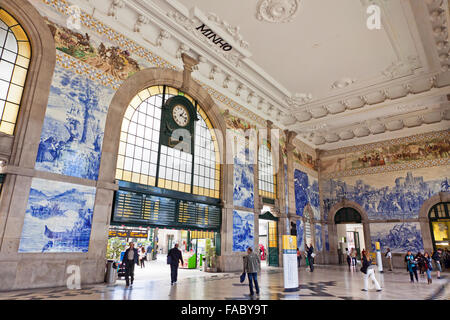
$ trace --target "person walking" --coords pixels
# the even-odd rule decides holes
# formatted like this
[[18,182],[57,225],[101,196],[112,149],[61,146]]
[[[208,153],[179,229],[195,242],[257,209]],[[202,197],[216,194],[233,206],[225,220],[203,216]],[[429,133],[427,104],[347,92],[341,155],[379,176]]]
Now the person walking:
[[315,255],[313,247],[311,243],[310,246],[306,245],[307,255],[308,260],[310,269],[310,272],[313,272],[314,270],[314,259]]
[[141,247],[139,251],[139,261],[141,268],[145,268],[145,264],[146,254],[144,247]]
[[297,249],[297,258],[298,268],[302,267],[301,266],[301,260],[302,258],[301,253],[298,247]]
[[386,259],[387,258],[389,265],[389,271],[393,271],[392,260],[392,253],[390,249],[391,248],[387,248],[387,250],[385,254]]
[[135,247],[134,249],[134,244],[135,243],[131,242],[129,243],[129,247],[125,252],[122,262],[124,264],[125,268],[125,274],[126,286],[128,287],[130,284],[130,277],[131,279],[131,285],[133,285],[134,279],[134,269],[135,265],[139,263],[138,260],[139,258],[138,251]]
[[243,263],[243,272],[248,274],[250,294],[250,296],[254,296],[253,285],[254,284],[257,296],[258,294],[259,296],[260,292],[259,287],[257,279],[257,272],[259,271],[260,267],[260,258],[253,251],[251,247],[250,246],[247,250],[247,254],[248,255],[244,256]]
[[152,259],[153,253],[152,255],[153,249],[152,244],[150,243],[147,248],[147,261],[151,261]]
[[350,254],[351,262],[352,270],[353,268],[356,272],[356,259],[357,253],[355,248],[352,248]]
[[436,266],[437,275],[437,279],[440,279],[440,273],[442,270],[441,262],[442,256],[442,251],[439,249],[432,254],[432,260],[435,262]]
[[411,252],[412,251],[408,251],[407,254],[406,258],[405,258],[407,262],[407,267],[410,274],[410,278],[412,283],[414,283],[414,276],[416,280],[418,282],[417,267],[417,262]]
[[181,252],[178,248],[178,243],[176,243],[174,247],[175,248],[170,249],[167,256],[167,263],[170,264],[171,270],[171,285],[172,285],[176,284],[177,280],[179,263],[181,260],[182,266],[184,263]]
[[428,253],[429,252],[425,252],[424,254],[424,258],[426,266],[426,271],[428,284],[431,284],[432,282],[432,278],[431,274],[432,268],[432,259]]
[[415,257],[416,262],[417,260],[418,271],[419,269],[419,274],[424,277],[427,268],[426,266],[426,262],[422,253],[420,252],[419,251]]
[[363,255],[362,264],[362,266],[360,270],[364,275],[363,274],[364,287],[361,291],[368,291],[368,279],[370,278],[374,284],[376,289],[378,292],[382,291],[381,287],[378,282],[375,276],[375,269],[373,263],[372,265],[372,260],[369,254],[369,251],[365,251],[365,255]]
[[347,256],[347,263],[350,271],[351,267],[352,260],[351,257],[351,251],[348,251],[348,248],[346,248]]

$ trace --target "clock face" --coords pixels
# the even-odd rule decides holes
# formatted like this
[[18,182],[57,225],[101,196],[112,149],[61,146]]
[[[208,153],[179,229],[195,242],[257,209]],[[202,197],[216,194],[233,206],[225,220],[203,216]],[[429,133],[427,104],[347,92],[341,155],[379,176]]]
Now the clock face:
[[180,105],[176,105],[173,109],[172,111],[172,115],[173,119],[176,123],[178,125],[181,127],[184,127],[188,125],[189,123],[190,118],[188,110],[184,106]]

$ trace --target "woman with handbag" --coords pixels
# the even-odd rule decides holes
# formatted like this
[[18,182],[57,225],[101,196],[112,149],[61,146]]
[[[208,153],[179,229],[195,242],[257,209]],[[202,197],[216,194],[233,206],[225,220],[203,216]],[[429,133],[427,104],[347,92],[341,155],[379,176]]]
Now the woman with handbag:
[[375,274],[375,269],[368,251],[365,251],[365,255],[363,257],[362,266],[360,270],[363,273],[364,287],[361,291],[368,291],[368,282],[369,276],[376,288],[377,293],[378,292],[382,291],[381,287],[376,279]]

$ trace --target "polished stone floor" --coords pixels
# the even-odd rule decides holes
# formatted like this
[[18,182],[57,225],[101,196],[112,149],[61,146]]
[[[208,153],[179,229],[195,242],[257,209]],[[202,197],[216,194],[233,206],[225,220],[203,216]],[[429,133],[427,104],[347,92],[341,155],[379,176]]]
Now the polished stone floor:
[[250,297],[247,279],[243,284],[239,283],[239,273],[204,273],[198,270],[180,270],[179,282],[172,287],[169,282],[170,274],[169,267],[158,262],[143,269],[136,268],[136,279],[134,285],[127,288],[124,280],[119,280],[113,285],[100,284],[82,286],[81,290],[69,290],[65,288],[54,288],[7,292],[0,293],[0,300],[129,300],[246,300],[250,299],[271,300],[284,300],[288,299],[303,300],[443,300],[450,300],[450,273],[444,273],[438,280],[433,273],[434,281],[429,286],[425,277],[419,277],[419,283],[410,283],[408,273],[403,269],[397,269],[393,272],[375,275],[382,286],[383,292],[376,292],[374,288],[369,287],[369,292],[361,292],[363,284],[361,271],[349,271],[347,267],[337,266],[317,266],[312,274],[303,267],[299,269],[300,290],[296,292],[284,292],[282,269],[264,267],[258,278],[260,284],[261,292],[260,297]]

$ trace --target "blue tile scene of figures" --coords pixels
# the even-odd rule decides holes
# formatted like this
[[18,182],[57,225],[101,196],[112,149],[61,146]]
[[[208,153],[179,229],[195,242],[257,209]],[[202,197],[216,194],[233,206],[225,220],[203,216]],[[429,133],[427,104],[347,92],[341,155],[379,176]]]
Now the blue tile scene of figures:
[[304,224],[302,220],[298,220],[296,221],[297,229],[297,246],[301,252],[305,250],[304,235]]
[[93,81],[84,76],[78,75],[57,65],[51,88],[37,156],[35,169],[65,175],[93,180],[97,180],[98,176],[105,123],[109,105],[114,93],[114,90]]
[[235,156],[234,161],[234,180],[233,201],[235,206],[239,206],[252,209],[254,208],[254,174],[253,163],[254,157],[253,152],[248,149],[242,149],[239,154],[239,156]]
[[424,249],[420,225],[418,222],[412,222],[410,223],[374,223],[370,224],[370,229],[372,245],[372,250],[375,250],[375,242],[380,241],[382,252],[384,252],[389,247],[393,253],[405,253],[410,249],[415,255],[418,251],[423,252]]
[[[344,181],[331,179],[325,180],[322,184],[323,200],[325,220],[328,218],[328,213],[334,204],[339,202],[344,198],[357,203],[366,211],[370,220],[397,219],[413,219],[418,218],[419,211],[425,200],[440,192],[450,191],[448,174],[449,166],[442,167],[434,167],[415,170],[416,171],[391,172],[363,177],[346,177]],[[442,177],[437,179],[434,177]]]
[[323,250],[322,233],[322,226],[319,224],[315,224],[315,246],[316,244],[315,250],[317,251],[321,251]]
[[314,214],[314,219],[320,219],[320,206],[319,189],[318,180],[313,178],[304,172],[296,169],[294,172],[295,201],[296,205],[296,214],[303,217],[303,211],[306,204],[310,204]]
[[233,252],[245,252],[249,246],[254,249],[255,242],[254,241],[254,213],[249,212],[234,210],[233,213]]
[[32,182],[29,198],[24,221],[19,249],[19,253],[58,252],[88,252],[96,190],[94,187],[90,187],[71,184],[34,178]]
[[325,247],[326,251],[330,251],[329,238],[328,229],[328,225],[324,225],[324,229],[325,241]]

